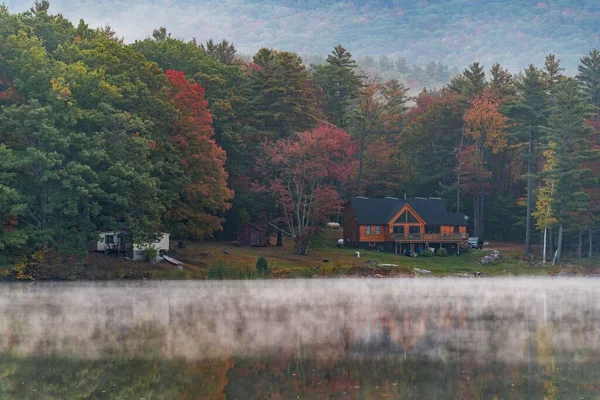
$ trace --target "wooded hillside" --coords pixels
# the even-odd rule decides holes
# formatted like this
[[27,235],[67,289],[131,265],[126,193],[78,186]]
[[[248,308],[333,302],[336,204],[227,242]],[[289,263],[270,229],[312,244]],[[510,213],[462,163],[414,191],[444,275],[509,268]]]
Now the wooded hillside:
[[447,200],[448,210],[470,214],[470,231],[481,237],[507,240],[539,243],[543,232],[550,252],[557,248],[591,257],[600,239],[600,135],[600,52],[583,53],[577,76],[564,76],[558,55],[547,55],[545,65],[531,66],[515,77],[500,65],[484,66],[476,62],[438,91],[424,90],[411,101],[405,84],[360,75],[350,52],[338,45],[323,64],[307,68],[297,54],[263,47],[247,62],[240,60],[232,43],[181,41],[159,27],[148,39],[126,45],[109,26],[97,29],[51,14],[47,0],[18,15],[0,5],[0,263],[6,275],[32,258],[51,250],[70,257],[85,257],[88,241],[97,238],[98,232],[125,224],[137,241],[151,240],[159,232],[170,232],[173,238],[233,238],[240,225],[250,221],[267,223],[295,239],[299,253],[305,253],[326,222],[338,218],[343,202],[353,196],[440,196]]

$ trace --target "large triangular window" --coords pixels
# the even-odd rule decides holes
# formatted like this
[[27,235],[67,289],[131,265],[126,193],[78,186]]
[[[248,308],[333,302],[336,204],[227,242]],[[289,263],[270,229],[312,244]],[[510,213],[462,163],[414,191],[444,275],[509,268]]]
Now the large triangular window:
[[417,223],[419,222],[415,216],[410,212],[408,212],[407,215],[407,222],[410,223]]
[[419,223],[418,219],[410,212],[410,211],[406,210],[394,221],[394,224],[413,223]]

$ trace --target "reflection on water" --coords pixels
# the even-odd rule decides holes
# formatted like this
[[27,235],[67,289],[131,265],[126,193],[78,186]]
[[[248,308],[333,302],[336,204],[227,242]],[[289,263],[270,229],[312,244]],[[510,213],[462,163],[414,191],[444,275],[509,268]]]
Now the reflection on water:
[[600,398],[600,281],[593,279],[551,279],[487,280],[413,279],[357,280],[317,280],[212,282],[171,282],[40,284],[0,285],[0,399],[55,399],[86,398],[153,399],[378,398],[499,398]]

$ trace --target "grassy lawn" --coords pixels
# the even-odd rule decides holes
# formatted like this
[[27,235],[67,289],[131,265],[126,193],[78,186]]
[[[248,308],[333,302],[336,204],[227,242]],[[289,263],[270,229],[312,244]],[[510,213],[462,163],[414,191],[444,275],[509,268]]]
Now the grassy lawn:
[[[561,272],[578,272],[572,267],[554,267],[528,264],[521,259],[523,252],[517,247],[500,246],[502,261],[494,265],[482,265],[478,264],[482,257],[490,253],[494,248],[494,243],[484,250],[473,250],[460,256],[411,258],[388,253],[360,250],[360,259],[355,256],[356,249],[338,248],[335,244],[340,232],[329,232],[322,249],[313,249],[306,257],[295,254],[292,240],[286,240],[283,247],[269,247],[263,248],[241,247],[231,242],[207,242],[188,243],[185,249],[175,249],[171,256],[185,263],[185,272],[180,273],[180,278],[205,278],[208,267],[218,261],[235,268],[253,267],[258,257],[263,256],[268,260],[271,278],[330,276],[371,276],[378,274],[385,276],[413,276],[415,268],[430,270],[432,276],[453,276],[459,274],[471,274],[478,272],[485,275],[494,276],[549,275]],[[395,267],[380,267],[375,264],[395,264]],[[169,279],[176,276],[164,276]],[[369,259],[376,263],[368,263]]]

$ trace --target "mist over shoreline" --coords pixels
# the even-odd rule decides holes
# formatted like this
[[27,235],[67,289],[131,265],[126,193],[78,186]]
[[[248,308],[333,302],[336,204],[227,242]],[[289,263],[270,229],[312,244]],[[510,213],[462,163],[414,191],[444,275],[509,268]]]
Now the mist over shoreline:
[[348,356],[369,357],[400,355],[443,361],[454,359],[456,348],[487,361],[522,362],[528,357],[523,347],[532,336],[543,334],[549,345],[564,357],[584,351],[591,356],[600,350],[600,290],[595,279],[491,279],[487,280],[457,279],[389,279],[383,280],[342,279],[328,280],[181,282],[92,283],[0,285],[0,352],[12,355],[59,355],[93,359],[128,357],[201,360],[272,355],[301,351],[308,357]]

